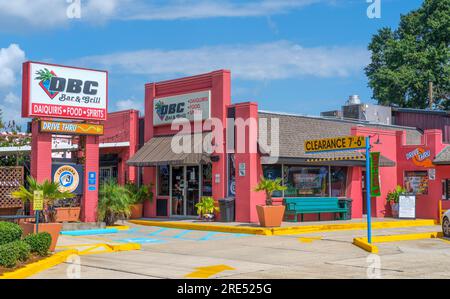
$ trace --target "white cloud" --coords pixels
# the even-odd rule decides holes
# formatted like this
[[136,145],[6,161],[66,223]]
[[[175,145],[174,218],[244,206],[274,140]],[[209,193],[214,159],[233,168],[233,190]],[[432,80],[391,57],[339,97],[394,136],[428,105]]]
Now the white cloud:
[[11,92],[10,92],[1,100],[0,105],[1,117],[2,121],[6,122],[14,120],[17,124],[19,124],[23,125],[24,121],[25,120],[21,118],[21,100],[18,96]]
[[0,48],[0,89],[13,86],[16,82],[17,75],[20,74],[21,66],[25,59],[25,54],[23,50],[16,44],[12,44],[6,48]]
[[87,66],[95,66],[117,72],[142,75],[163,76],[189,75],[212,71],[218,69],[230,69],[234,78],[251,80],[282,79],[304,76],[329,77],[345,77],[358,72],[369,62],[369,53],[364,47],[321,47],[305,48],[297,44],[287,41],[279,41],[277,42],[251,45],[215,46],[183,50],[162,50],[154,49],[126,52],[104,55],[85,57],[75,61]]
[[129,99],[125,100],[121,100],[116,102],[116,105],[118,111],[123,110],[134,109],[139,110],[143,112],[144,111],[144,107],[142,101],[138,101],[134,99]]
[[[221,17],[249,17],[264,16],[285,13],[314,3],[332,0],[253,0],[249,1],[231,0],[158,0],[154,1],[140,0],[81,0],[81,21],[97,22],[108,20],[166,20],[212,18]],[[68,1],[64,0],[0,0],[0,24],[7,24],[12,26],[3,27],[3,30],[11,30],[12,28],[30,25],[40,30],[45,28],[69,24],[72,20],[66,14],[73,0]]]
[[21,103],[21,102],[18,96],[11,92],[10,92],[5,96],[4,101],[6,103],[11,104],[15,104],[20,105]]

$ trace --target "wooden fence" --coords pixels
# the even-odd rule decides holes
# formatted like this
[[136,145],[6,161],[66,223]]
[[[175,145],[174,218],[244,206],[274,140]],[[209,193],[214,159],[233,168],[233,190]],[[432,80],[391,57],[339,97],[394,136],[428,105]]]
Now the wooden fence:
[[24,168],[20,166],[16,167],[0,167],[0,209],[9,209],[22,208],[22,201],[19,199],[15,199],[11,197],[11,193],[19,188],[24,182]]

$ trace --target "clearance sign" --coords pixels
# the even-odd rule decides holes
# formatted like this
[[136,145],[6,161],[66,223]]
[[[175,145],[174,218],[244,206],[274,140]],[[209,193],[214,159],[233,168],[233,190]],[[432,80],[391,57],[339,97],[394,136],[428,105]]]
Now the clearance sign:
[[40,132],[50,133],[54,133],[66,135],[103,135],[104,131],[103,125],[92,124],[84,123],[72,123],[53,121],[40,121]]
[[304,146],[305,153],[310,153],[332,151],[349,150],[364,149],[366,146],[365,137],[361,136],[340,136],[342,137],[326,138],[327,139],[307,140],[305,141]]
[[106,120],[107,117],[108,75],[106,71],[101,71],[71,67],[44,63],[32,62],[25,62],[23,65],[23,88],[22,117],[49,117],[70,119],[91,120]]

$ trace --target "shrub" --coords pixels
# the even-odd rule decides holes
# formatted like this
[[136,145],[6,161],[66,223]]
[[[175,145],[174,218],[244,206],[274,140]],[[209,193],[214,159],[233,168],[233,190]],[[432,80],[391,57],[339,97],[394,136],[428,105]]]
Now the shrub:
[[23,241],[15,241],[13,242],[7,244],[7,245],[12,247],[12,249],[17,255],[18,260],[24,262],[28,260],[30,256],[31,248],[29,244]]
[[7,222],[0,222],[0,245],[1,245],[15,241],[20,240],[21,236],[22,236],[23,232],[22,228],[18,225],[13,223]]
[[51,245],[52,239],[50,234],[46,232],[41,232],[43,233],[34,234],[30,234],[26,236],[23,240],[25,242],[30,246],[31,250],[31,252],[36,253],[41,256],[46,256]]
[[5,244],[4,245],[0,245],[0,266],[8,268],[12,268],[16,266],[19,257],[18,250],[15,250],[17,245],[15,245],[16,241],[11,243]]

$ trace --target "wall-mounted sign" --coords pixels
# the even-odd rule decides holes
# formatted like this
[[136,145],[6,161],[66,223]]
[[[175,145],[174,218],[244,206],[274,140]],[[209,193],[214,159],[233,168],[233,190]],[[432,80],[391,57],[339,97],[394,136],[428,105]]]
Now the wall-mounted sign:
[[83,170],[82,165],[53,165],[52,170],[53,181],[60,184],[59,190],[62,192],[69,192],[77,194],[82,194],[83,178]]
[[411,160],[416,166],[427,167],[433,167],[433,164],[431,158],[431,151],[420,147],[419,147],[411,151],[406,154],[406,158],[407,160]]
[[53,133],[61,134],[66,135],[104,135],[104,129],[103,125],[82,123],[74,123],[51,121],[40,121],[40,132]]
[[428,176],[429,180],[435,180],[436,176],[436,169],[434,168],[430,168],[432,169],[428,169]]
[[205,120],[210,118],[211,91],[204,91],[154,99],[153,116],[153,125],[156,126],[170,124],[177,119],[184,118],[190,121],[194,120],[194,115],[198,115],[195,120]]
[[399,198],[399,218],[408,219],[415,219],[416,217],[416,197],[413,195],[400,195]]
[[306,140],[304,144],[304,149],[305,153],[323,152],[328,151],[332,151],[362,149],[366,147],[365,137],[361,136],[343,136],[339,137],[331,138],[312,140]]
[[23,87],[22,117],[48,117],[89,120],[106,120],[107,116],[108,76],[107,72],[56,65],[44,63],[26,62],[23,66]]
[[373,152],[371,153],[370,154],[370,186],[371,196],[375,197],[381,195],[380,188],[379,171],[379,167],[380,153],[378,152]]
[[244,163],[239,163],[239,176],[245,176],[246,174],[246,164]]

